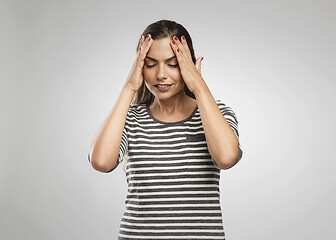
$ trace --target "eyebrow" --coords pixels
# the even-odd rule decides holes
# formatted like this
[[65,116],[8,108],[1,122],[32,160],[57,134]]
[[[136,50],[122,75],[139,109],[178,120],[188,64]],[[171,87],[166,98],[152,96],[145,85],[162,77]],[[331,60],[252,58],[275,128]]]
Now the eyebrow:
[[[153,61],[157,61],[155,62],[159,61],[151,57],[147,56],[145,57]],[[169,58],[164,61],[169,61],[177,57],[175,56],[173,56]]]

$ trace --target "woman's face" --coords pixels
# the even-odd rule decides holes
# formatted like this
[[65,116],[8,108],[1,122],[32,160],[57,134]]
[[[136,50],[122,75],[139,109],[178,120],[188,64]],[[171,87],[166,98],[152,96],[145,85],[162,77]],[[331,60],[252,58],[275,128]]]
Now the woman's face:
[[[146,56],[145,61],[143,72],[145,83],[150,92],[157,98],[162,99],[167,99],[172,97],[178,94],[184,94],[184,82],[180,72],[180,69],[175,54],[170,45],[171,39],[167,37],[159,40],[154,40]],[[170,87],[160,88],[154,85],[158,84],[167,84],[171,85]]]

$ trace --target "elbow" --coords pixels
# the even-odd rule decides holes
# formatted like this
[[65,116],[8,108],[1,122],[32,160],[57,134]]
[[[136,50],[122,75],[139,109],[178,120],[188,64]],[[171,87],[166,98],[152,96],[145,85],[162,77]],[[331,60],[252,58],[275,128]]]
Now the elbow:
[[101,161],[99,160],[95,157],[93,157],[92,153],[89,153],[88,155],[88,159],[91,164],[92,168],[99,172],[108,173],[112,171],[115,167],[114,165],[113,167],[107,166],[106,161]]
[[221,161],[218,163],[218,167],[223,170],[226,170],[232,167],[238,162],[237,159],[231,159],[229,160]]
[[221,154],[222,158],[219,158],[219,160],[217,164],[220,169],[225,170],[226,170],[232,167],[237,164],[237,162],[241,159],[242,155],[242,152],[240,148],[236,149],[238,150],[233,151],[229,154]]

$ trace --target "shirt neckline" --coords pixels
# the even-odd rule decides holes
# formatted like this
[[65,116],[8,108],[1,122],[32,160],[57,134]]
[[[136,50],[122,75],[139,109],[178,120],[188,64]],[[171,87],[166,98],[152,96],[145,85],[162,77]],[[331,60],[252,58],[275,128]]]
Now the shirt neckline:
[[163,124],[171,125],[184,123],[185,122],[191,119],[196,113],[198,109],[198,107],[197,103],[192,113],[185,119],[175,122],[165,122],[158,119],[154,117],[151,113],[149,109],[149,107],[146,103],[145,105],[145,108],[147,112],[147,113],[150,117],[152,119],[156,122]]

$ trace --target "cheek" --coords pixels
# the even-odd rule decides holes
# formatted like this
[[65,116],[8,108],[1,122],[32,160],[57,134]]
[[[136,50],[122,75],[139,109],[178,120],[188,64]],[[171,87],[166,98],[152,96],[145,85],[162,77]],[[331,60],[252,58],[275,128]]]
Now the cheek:
[[181,80],[182,82],[182,76],[180,72],[180,69],[178,68],[174,68],[176,69],[171,70],[170,74],[172,78],[176,80],[177,81]]
[[143,76],[145,79],[146,80],[150,80],[152,75],[150,70],[149,70],[145,68],[143,70]]

